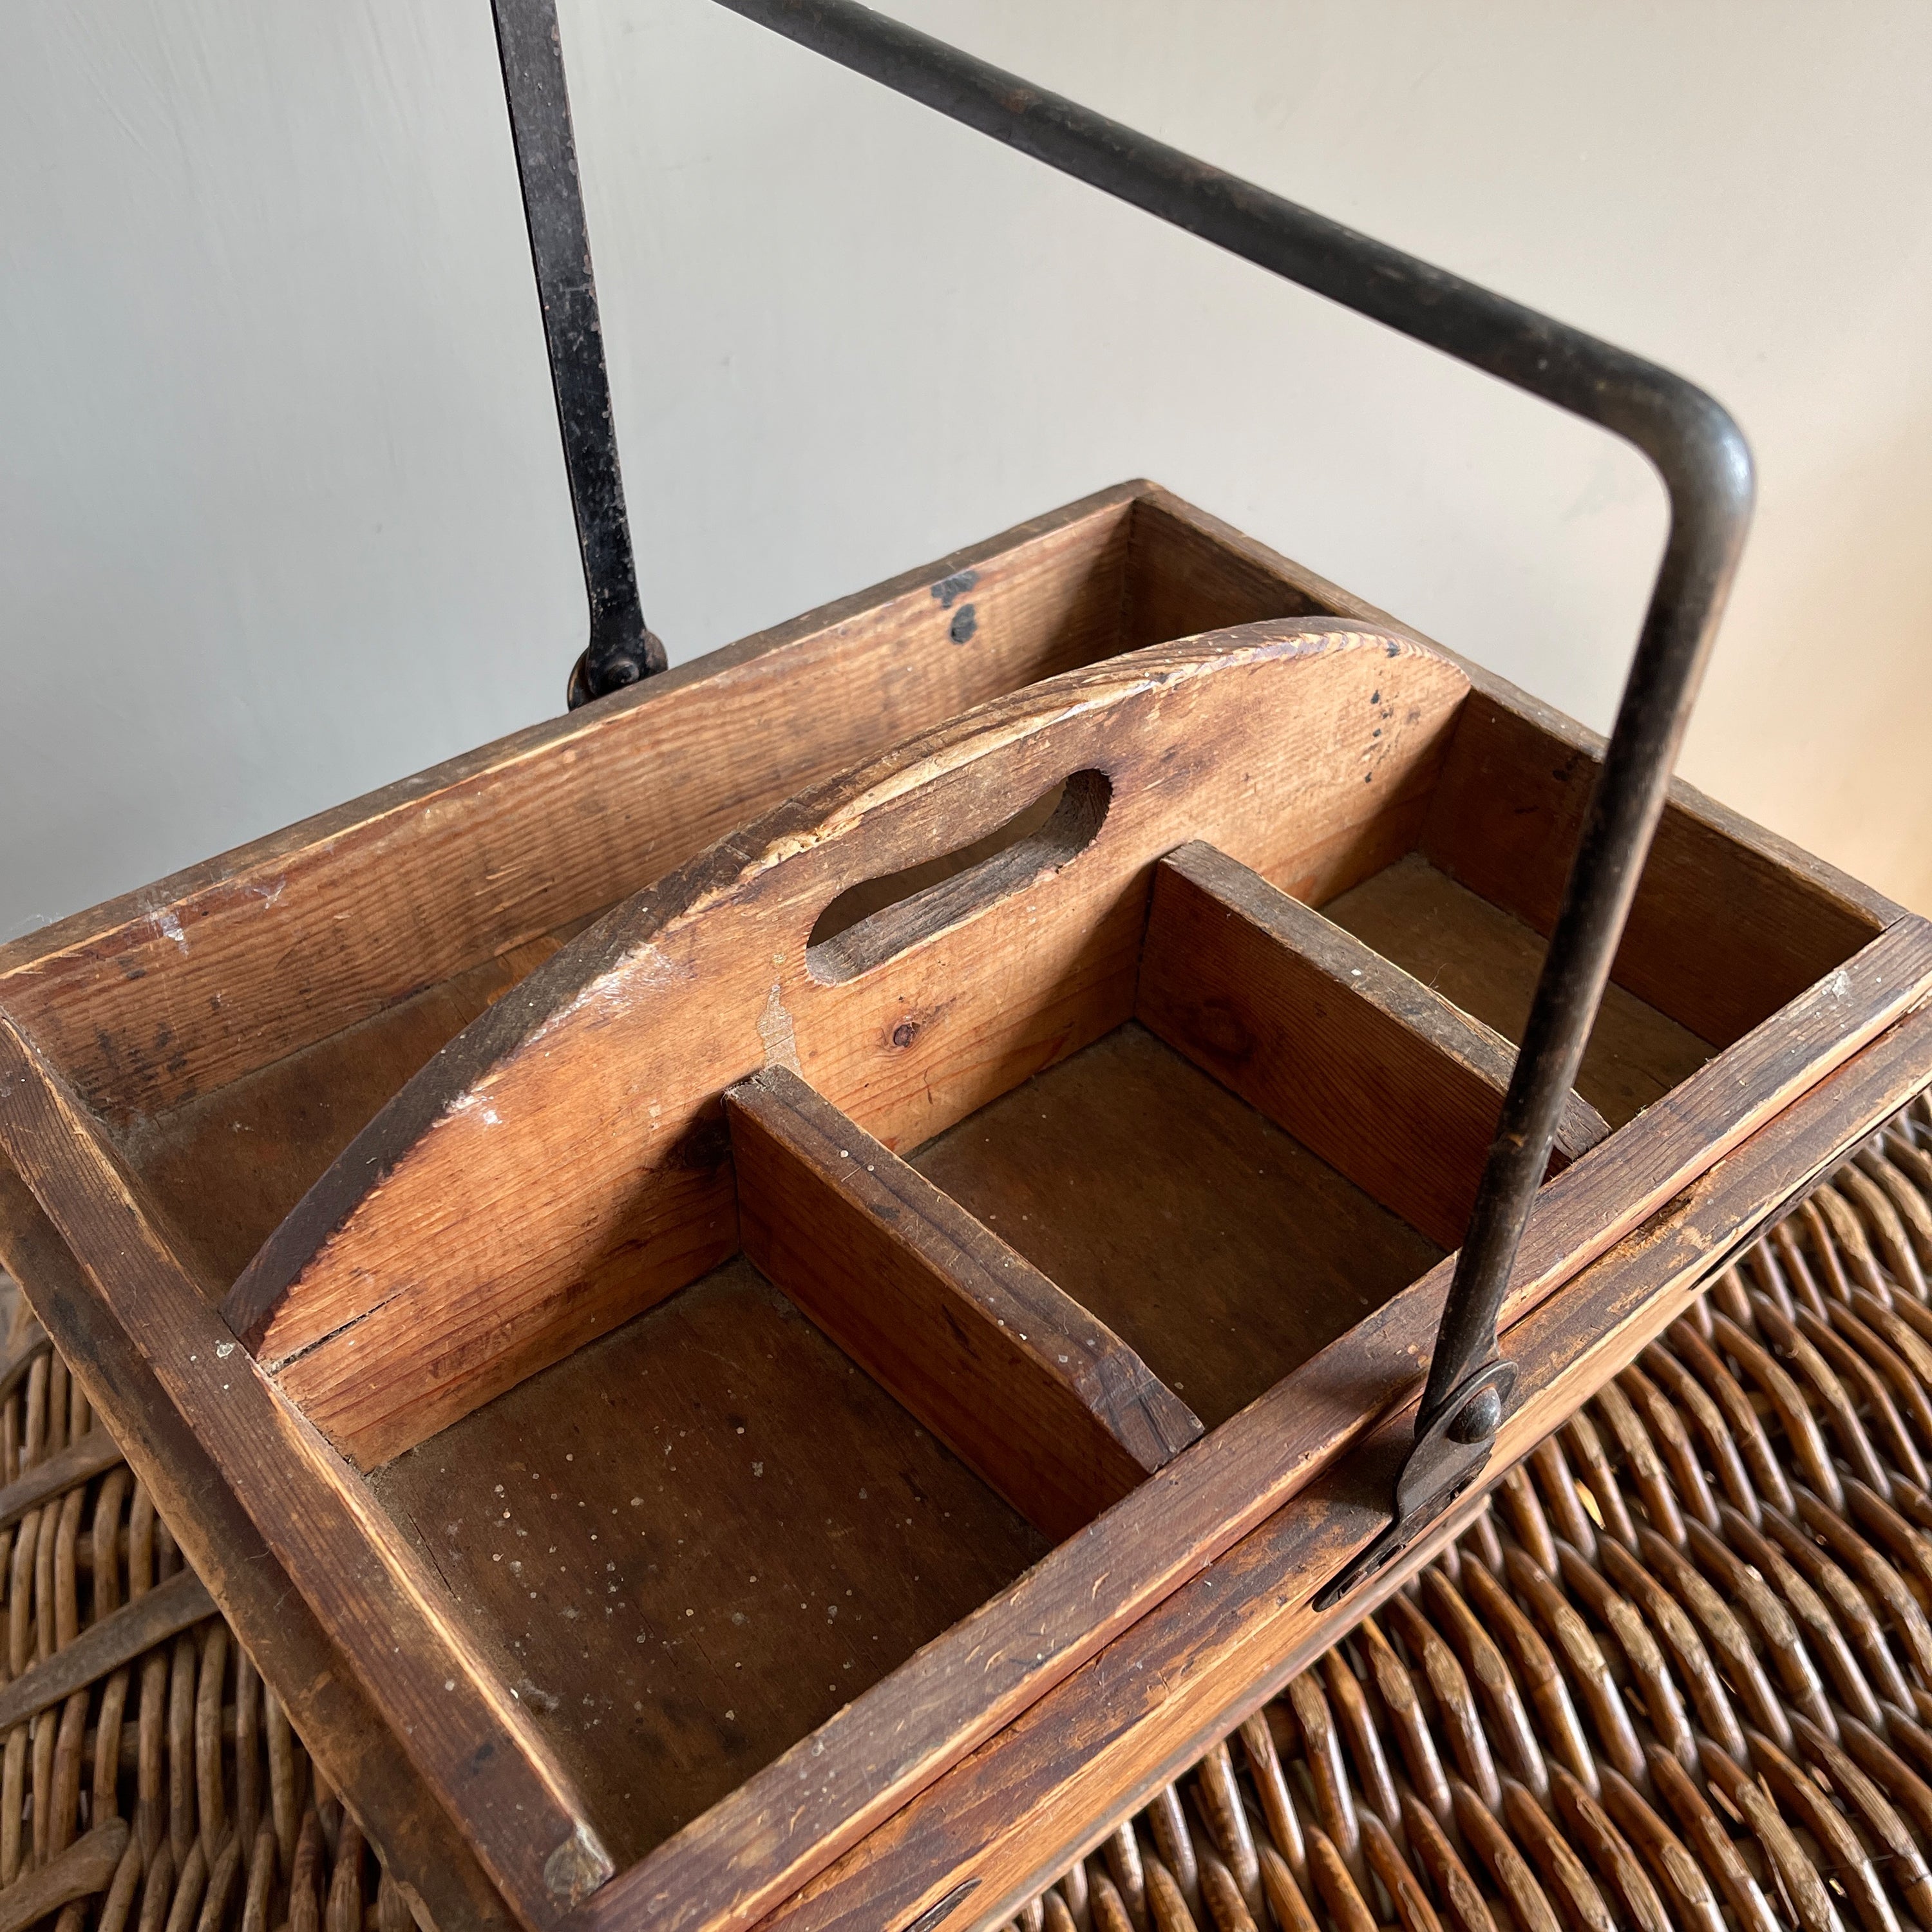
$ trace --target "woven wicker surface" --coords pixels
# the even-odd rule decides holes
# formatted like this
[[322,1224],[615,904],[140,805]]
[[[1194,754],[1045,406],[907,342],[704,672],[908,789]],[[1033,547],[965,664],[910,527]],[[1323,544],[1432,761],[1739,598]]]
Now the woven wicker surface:
[[364,1848],[359,1829],[321,1781],[281,1711],[208,1600],[62,1361],[0,1272],[6,1398],[0,1408],[0,1569],[4,1651],[0,1711],[0,1932],[45,1922],[69,1932],[90,1926],[151,1932],[215,1932],[218,1927],[356,1929],[366,1923],[401,1932],[410,1915]]
[[1932,1118],[1923,1096],[1714,1284],[1696,1310],[1492,1490],[1488,1511],[1456,1546],[1019,1916],[1028,1931],[1165,1932],[1405,1928],[1405,1932],[1895,1932],[1932,1924],[1932,1508],[1926,1459],[1932,1455]]
[[[1694,1312],[1496,1486],[1488,1511],[1456,1546],[1018,1916],[1028,1930],[1369,1932],[1932,1932],[1932,1112],[1923,1096],[1716,1282]],[[38,1924],[215,1932],[220,1928],[406,1926],[408,1913],[205,1595],[31,1318],[16,1311],[0,1368],[0,1562],[7,1646],[0,1708],[0,1932]]]

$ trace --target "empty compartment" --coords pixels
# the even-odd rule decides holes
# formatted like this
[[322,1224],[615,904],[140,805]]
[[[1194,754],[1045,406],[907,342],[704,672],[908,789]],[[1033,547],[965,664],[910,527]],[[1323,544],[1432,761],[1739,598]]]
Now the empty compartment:
[[578,1784],[591,1822],[615,1855],[628,1863],[703,1811],[1018,1575],[1050,1546],[1034,1529],[740,1258],[371,1473],[374,1493],[446,1585],[453,1610]]
[[909,1161],[1127,1342],[1209,1427],[1214,1427],[1429,1269],[1444,1251],[1299,1142],[1136,1022],[1126,1024],[914,1151]]

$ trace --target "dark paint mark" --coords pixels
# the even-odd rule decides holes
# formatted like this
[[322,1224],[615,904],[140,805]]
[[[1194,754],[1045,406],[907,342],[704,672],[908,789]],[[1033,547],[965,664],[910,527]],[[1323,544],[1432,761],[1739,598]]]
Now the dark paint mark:
[[1378,705],[1381,702],[1382,695],[1378,688],[1372,695],[1370,701],[1372,706]]
[[931,586],[931,593],[940,604],[943,608],[950,609],[955,601],[972,590],[979,581],[978,572],[968,568],[952,574]]
[[962,645],[968,642],[976,633],[977,628],[976,607],[970,604],[963,604],[954,616],[949,627],[949,635],[955,645]]
[[1385,643],[1385,653],[1388,658],[1392,658],[1400,654],[1401,646],[1396,641],[1390,640]]
[[980,1879],[970,1877],[963,1886],[955,1886],[937,1905],[929,1905],[906,1928],[906,1932],[933,1932],[933,1927],[952,1912],[968,1894],[980,1889]]
[[961,1883],[908,1924],[904,1932],[932,1932],[981,1882],[975,1877]]

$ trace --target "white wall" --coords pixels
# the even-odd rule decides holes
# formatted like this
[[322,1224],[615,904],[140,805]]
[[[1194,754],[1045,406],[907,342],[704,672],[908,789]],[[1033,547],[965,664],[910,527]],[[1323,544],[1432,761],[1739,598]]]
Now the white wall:
[[[0,937],[18,932],[558,709],[582,606],[485,0],[13,0],[0,14]],[[700,651],[1112,480],[1146,472],[1599,725],[1607,721],[1662,533],[1661,496],[1641,461],[1600,436],[835,70],[698,0],[565,0],[564,20],[647,612],[677,658]],[[1683,370],[1733,407],[1760,459],[1760,520],[1685,764],[1698,783],[1923,910],[1932,907],[1932,12],[1915,0],[1724,0],[1558,8],[1515,0],[897,0],[901,15],[1314,206]]]

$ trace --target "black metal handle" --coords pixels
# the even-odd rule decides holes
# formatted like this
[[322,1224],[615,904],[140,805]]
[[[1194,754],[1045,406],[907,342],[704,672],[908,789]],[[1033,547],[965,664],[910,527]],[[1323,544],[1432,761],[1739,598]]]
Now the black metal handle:
[[645,624],[635,572],[554,0],[494,0],[496,32],[589,607],[589,642],[570,674],[566,697],[572,709],[665,668],[664,648]]
[[[1508,1402],[1514,1372],[1496,1357],[1496,1322],[1525,1226],[1610,973],[1748,524],[1753,489],[1751,459],[1738,426],[1710,396],[1668,371],[1358,233],[848,0],[719,0],[720,4],[1072,176],[1624,437],[1652,459],[1670,494],[1670,533],[1558,915],[1436,1342],[1412,1447],[1396,1485],[1393,1522],[1317,1597],[1331,1604],[1405,1546],[1481,1474]],[[499,14],[548,14],[554,44],[554,0],[494,0]],[[592,327],[579,347],[602,360]]]

